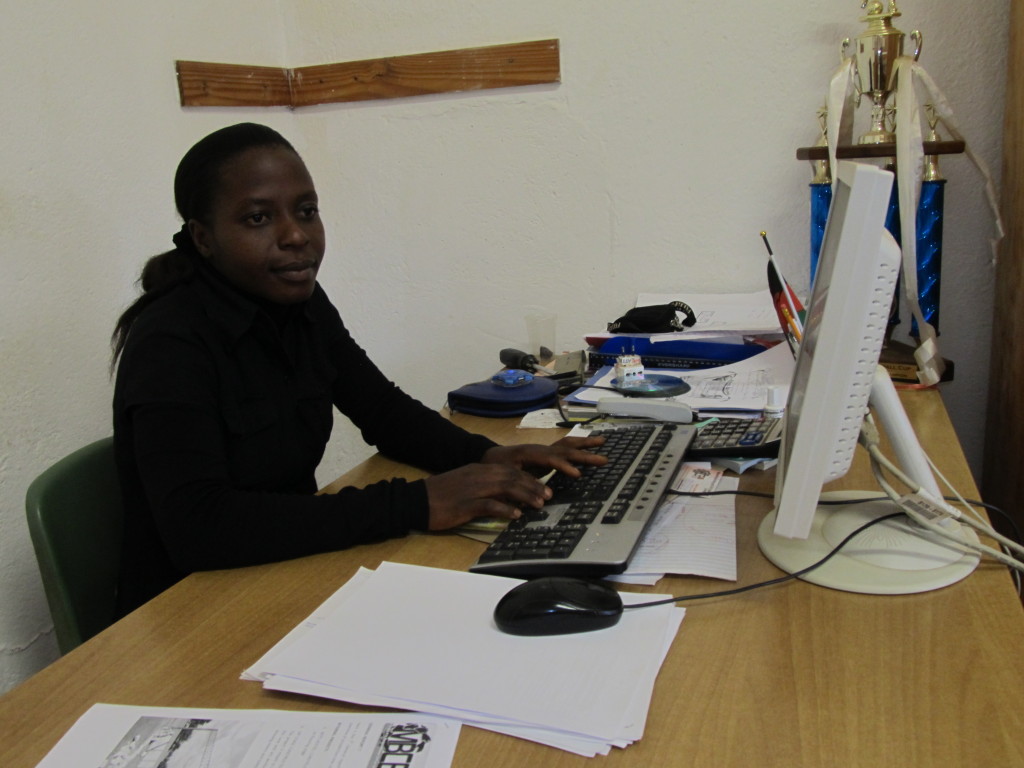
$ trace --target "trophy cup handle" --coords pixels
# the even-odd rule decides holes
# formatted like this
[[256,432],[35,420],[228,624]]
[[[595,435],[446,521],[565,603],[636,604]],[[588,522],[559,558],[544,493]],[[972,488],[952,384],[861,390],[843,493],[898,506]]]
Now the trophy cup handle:
[[917,30],[915,30],[910,33],[910,39],[914,42],[915,46],[913,58],[916,62],[919,58],[923,43],[923,38],[921,32]]
[[840,64],[845,63],[848,59],[852,59],[853,73],[856,95],[856,106],[859,107],[862,94],[859,78],[856,56],[848,50],[852,47],[852,42],[850,38],[845,38],[841,44]]
[[855,53],[847,53],[852,45],[850,38],[846,38],[842,41],[841,50],[840,63],[843,64],[848,60],[852,60],[852,69],[855,94],[855,105],[859,108],[863,92],[860,84],[858,64]]

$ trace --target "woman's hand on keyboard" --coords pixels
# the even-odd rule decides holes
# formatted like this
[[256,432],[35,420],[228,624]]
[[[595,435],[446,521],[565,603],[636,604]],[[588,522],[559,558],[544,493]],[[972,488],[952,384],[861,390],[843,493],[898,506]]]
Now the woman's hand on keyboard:
[[484,454],[480,464],[473,464],[427,478],[426,482],[429,507],[429,530],[442,530],[458,526],[478,517],[519,518],[526,507],[541,508],[552,493],[532,472],[542,475],[554,469],[576,477],[581,474],[575,465],[603,465],[608,460],[587,450],[601,445],[605,439],[598,437],[566,437],[549,446],[532,444],[493,447]]
[[454,470],[429,477],[425,480],[429,506],[429,530],[443,530],[464,524],[478,517],[517,519],[526,507],[540,508],[551,494],[550,490],[535,477],[509,463],[469,464]]
[[501,446],[496,446],[488,450],[480,461],[487,463],[500,463],[509,464],[538,475],[544,475],[553,469],[577,478],[580,474],[577,465],[586,465],[601,466],[607,462],[606,458],[587,450],[604,444],[604,437],[590,437],[565,437],[551,445],[528,444]]

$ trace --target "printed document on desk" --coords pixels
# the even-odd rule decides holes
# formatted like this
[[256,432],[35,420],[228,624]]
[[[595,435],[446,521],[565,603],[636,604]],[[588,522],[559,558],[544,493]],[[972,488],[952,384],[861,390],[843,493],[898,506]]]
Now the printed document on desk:
[[375,714],[318,713],[262,709],[254,710],[203,709],[94,704],[71,728],[36,768],[78,768],[85,765],[106,768],[161,766],[214,766],[218,768],[368,768],[400,765],[406,768],[447,768],[452,763],[461,725],[450,720],[391,713]]
[[[504,634],[492,623],[493,608],[501,597],[520,581],[516,579],[384,562],[374,571],[364,571],[339,590],[340,595],[261,659],[244,677],[261,679],[266,688],[342,700],[370,706],[396,707],[441,716],[586,755],[606,754],[612,746],[624,747],[642,736],[655,679],[685,611],[669,604],[626,613],[617,625],[604,630],[563,636],[521,637]],[[659,599],[657,595],[622,593],[625,603]]]
[[[684,371],[668,369],[661,370],[649,369],[644,373],[659,373],[679,377],[691,386],[690,392],[670,398],[683,403],[698,411],[719,411],[728,410],[761,411],[765,407],[769,387],[775,385],[783,388],[783,398],[787,397],[795,365],[792,351],[783,342],[740,362],[706,369],[693,369]],[[601,399],[614,396],[606,390],[594,387],[610,388],[615,375],[614,368],[604,367],[584,386],[566,398],[567,402],[594,405]]]

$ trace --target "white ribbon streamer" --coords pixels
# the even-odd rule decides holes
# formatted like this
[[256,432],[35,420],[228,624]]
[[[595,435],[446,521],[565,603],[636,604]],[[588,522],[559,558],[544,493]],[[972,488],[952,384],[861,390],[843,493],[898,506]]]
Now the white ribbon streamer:
[[854,107],[856,99],[856,91],[854,83],[854,58],[850,57],[845,59],[830,79],[826,100],[826,135],[830,166],[832,170],[833,192],[835,183],[835,170],[837,166],[837,148],[840,144],[847,145],[852,144]]
[[919,66],[911,57],[899,57],[895,63],[896,89],[896,158],[903,266],[904,297],[918,326],[919,345],[914,354],[918,367],[918,379],[922,384],[931,385],[939,382],[945,369],[945,363],[938,351],[937,334],[933,326],[925,320],[919,303],[916,248],[917,237],[916,222],[919,205],[924,158],[920,108],[915,87],[914,68]]

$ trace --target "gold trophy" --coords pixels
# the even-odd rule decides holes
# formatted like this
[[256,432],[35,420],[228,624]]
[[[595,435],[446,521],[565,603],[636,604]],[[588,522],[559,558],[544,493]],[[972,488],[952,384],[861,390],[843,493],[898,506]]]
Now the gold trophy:
[[[843,41],[842,50],[844,59],[850,56],[848,49],[854,44],[854,81],[856,85],[859,105],[860,97],[866,94],[872,102],[871,119],[871,129],[858,139],[861,144],[894,143],[894,109],[885,105],[894,88],[894,70],[897,59],[903,55],[904,33],[892,26],[892,20],[901,15],[896,6],[896,0],[890,0],[888,10],[880,0],[865,0],[861,7],[866,9],[867,15],[860,19],[868,24],[868,28],[853,41],[848,38]],[[919,58],[922,42],[921,32],[915,30],[909,35],[915,46],[913,57],[915,61]]]

